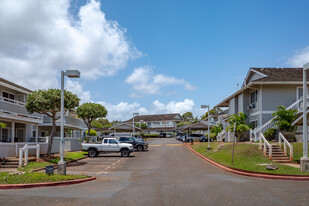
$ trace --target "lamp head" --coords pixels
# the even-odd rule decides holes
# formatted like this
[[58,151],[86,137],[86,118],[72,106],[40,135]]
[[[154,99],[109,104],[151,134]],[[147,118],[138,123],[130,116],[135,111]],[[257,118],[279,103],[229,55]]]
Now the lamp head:
[[66,70],[65,75],[66,76],[70,78],[80,78],[80,72],[77,70]]
[[208,107],[208,105],[201,105],[202,110],[203,109]]

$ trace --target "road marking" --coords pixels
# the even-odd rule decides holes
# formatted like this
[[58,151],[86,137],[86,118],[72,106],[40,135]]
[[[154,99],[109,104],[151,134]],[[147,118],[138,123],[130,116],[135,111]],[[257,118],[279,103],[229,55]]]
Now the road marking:
[[164,145],[148,145],[153,147],[154,146],[159,146],[157,147],[162,146],[180,146],[184,144],[168,144]]
[[111,167],[109,166],[104,169],[109,169]]
[[96,175],[104,174],[102,173],[104,172],[100,172],[96,173]]

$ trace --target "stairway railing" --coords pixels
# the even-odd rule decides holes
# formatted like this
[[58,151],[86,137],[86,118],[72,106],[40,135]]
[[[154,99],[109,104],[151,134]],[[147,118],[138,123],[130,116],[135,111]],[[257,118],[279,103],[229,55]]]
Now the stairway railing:
[[[260,147],[259,149],[263,149],[263,152],[266,157],[267,155],[267,149],[266,147],[270,148],[269,149],[269,159],[272,160],[272,145],[267,141],[262,133],[260,133]],[[262,148],[262,143],[264,147]]]
[[[259,133],[264,133],[267,129],[272,128],[274,127],[274,123],[273,121],[275,117],[273,117],[273,118],[266,122],[266,123],[259,127],[254,129],[253,132],[253,133],[255,140],[256,140]],[[301,106],[302,98],[296,101],[288,107],[286,108],[287,110],[292,109],[297,109],[299,112],[299,110]]]
[[282,145],[283,144],[281,144],[283,140],[284,150],[285,155],[287,155],[287,146],[289,147],[290,151],[290,161],[293,161],[293,145],[290,144],[282,134],[283,133],[279,132],[279,146],[281,149]]

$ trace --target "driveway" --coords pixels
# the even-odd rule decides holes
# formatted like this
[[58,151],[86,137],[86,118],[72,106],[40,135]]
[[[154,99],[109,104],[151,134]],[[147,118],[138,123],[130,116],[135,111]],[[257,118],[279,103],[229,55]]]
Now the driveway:
[[[17,190],[8,190],[0,191],[0,205],[121,205],[223,205],[309,205],[309,182],[275,180],[261,179],[235,175],[224,171],[206,162],[194,154],[179,142],[173,139],[153,139],[149,141],[150,148],[148,152],[134,153],[134,157],[124,159],[119,156],[106,157],[102,156],[97,158],[83,160],[86,164],[68,168],[68,173],[82,173],[91,174],[97,176],[97,181],[84,183],[76,185],[44,188]],[[107,163],[111,160],[112,163]]]

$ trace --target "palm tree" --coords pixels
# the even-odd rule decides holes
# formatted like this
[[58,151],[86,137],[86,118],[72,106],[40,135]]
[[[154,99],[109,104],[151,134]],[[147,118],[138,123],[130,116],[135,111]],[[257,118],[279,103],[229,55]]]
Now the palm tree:
[[287,110],[283,105],[277,107],[277,111],[272,114],[272,115],[276,117],[273,119],[274,125],[278,126],[279,129],[288,132],[293,132],[295,131],[297,127],[293,125],[292,124],[292,123],[295,119],[297,114],[297,110],[295,108],[294,110],[292,109]]
[[236,123],[236,128],[235,135],[239,141],[244,141],[246,137],[246,130],[247,132],[250,128],[250,126],[246,123],[247,115],[241,112],[237,113],[239,114],[235,114],[231,116],[230,115],[228,122],[229,122],[229,126],[227,127],[227,131],[235,132],[234,131],[234,127]]
[[222,131],[223,127],[221,123],[217,123],[217,125],[213,126],[211,129],[211,133],[214,134],[214,137],[217,137],[220,132]]

